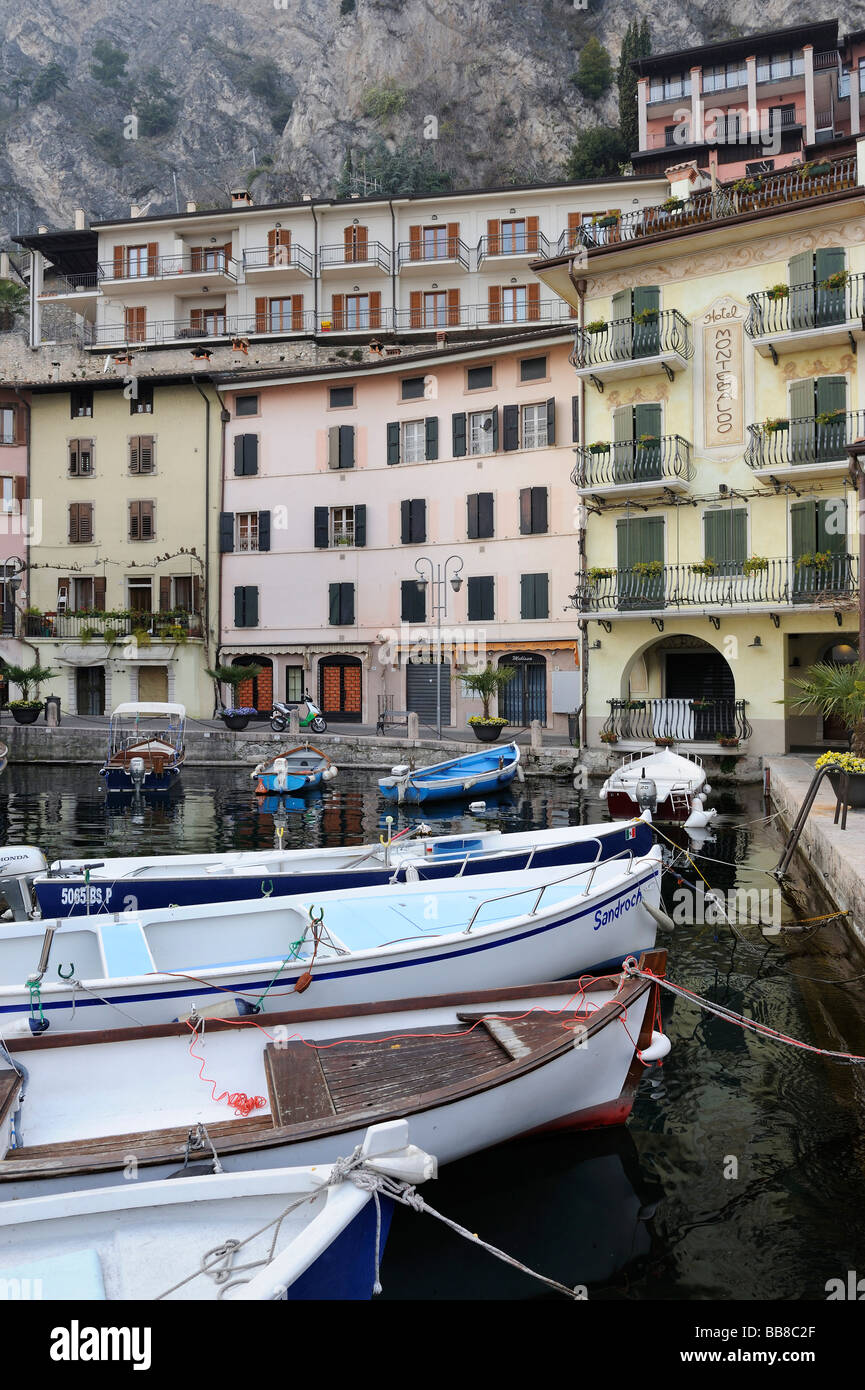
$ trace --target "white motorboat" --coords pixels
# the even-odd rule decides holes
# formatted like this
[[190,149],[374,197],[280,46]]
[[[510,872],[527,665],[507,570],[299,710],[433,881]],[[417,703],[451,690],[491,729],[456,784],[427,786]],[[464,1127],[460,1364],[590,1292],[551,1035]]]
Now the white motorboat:
[[710,791],[700,756],[691,753],[679,754],[668,748],[659,748],[638,750],[627,755],[622,764],[604,783],[600,791],[610,813],[616,819],[629,818],[648,809],[654,818],[664,821],[684,821],[691,815],[694,795]]

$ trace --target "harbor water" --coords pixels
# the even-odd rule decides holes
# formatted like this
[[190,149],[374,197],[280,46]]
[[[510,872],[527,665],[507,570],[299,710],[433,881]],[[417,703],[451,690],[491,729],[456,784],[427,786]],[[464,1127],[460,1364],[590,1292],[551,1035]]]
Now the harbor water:
[[[865,1269],[865,1071],[757,1037],[666,994],[663,1025],[674,1045],[668,1060],[645,1074],[629,1124],[615,1130],[524,1139],[452,1165],[423,1194],[438,1209],[525,1263],[569,1286],[584,1286],[589,1299],[746,1300],[826,1300],[828,1282]],[[165,799],[106,799],[94,768],[9,767],[0,789],[0,843],[39,844],[50,858],[257,849],[282,841],[284,848],[362,843],[383,835],[388,812],[369,773],[347,772],[308,803],[254,798],[246,769],[186,769],[179,793]],[[819,1048],[865,1054],[865,963],[842,921],[812,921],[828,909],[804,880],[780,903],[781,932],[765,935],[758,924],[732,929],[700,904],[658,942],[669,950],[668,974],[674,981]],[[382,1266],[384,1299],[531,1299],[553,1297],[537,1283],[477,1250],[428,1217],[398,1209]],[[728,896],[744,888],[768,890],[784,836],[755,787],[713,796],[720,816],[698,862],[710,883]],[[439,833],[482,827],[520,830],[606,819],[595,789],[578,794],[567,780],[527,780],[484,812],[394,808],[395,830],[422,818]],[[664,879],[668,912],[697,874],[689,863]]]

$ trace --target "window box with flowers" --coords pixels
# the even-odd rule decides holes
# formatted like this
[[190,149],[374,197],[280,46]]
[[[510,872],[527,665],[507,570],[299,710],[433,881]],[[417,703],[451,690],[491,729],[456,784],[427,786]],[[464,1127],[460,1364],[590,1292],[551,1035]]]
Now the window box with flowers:
[[603,320],[595,320],[590,322],[586,326],[586,330],[589,334],[596,335],[605,332],[607,328],[607,322]]
[[660,204],[664,211],[674,211],[683,207],[685,203],[685,199],[675,196],[670,196]]
[[837,290],[845,288],[848,285],[850,277],[849,271],[844,269],[836,272],[818,283],[818,288],[824,290]]
[[779,283],[769,288],[766,292],[766,298],[771,301],[776,301],[789,298],[789,285],[783,283]]
[[796,569],[813,568],[817,570],[825,570],[830,568],[833,562],[833,557],[831,553],[827,552],[805,552],[796,559]]
[[705,576],[714,575],[718,572],[718,564],[713,558],[706,558],[704,560],[692,563],[690,566],[692,573]]
[[704,711],[713,708],[714,701],[704,698],[699,698],[689,701],[691,711]]
[[801,175],[803,179],[808,179],[825,175],[831,172],[832,167],[831,162],[812,162],[804,164],[801,169]]
[[737,748],[739,745],[739,736],[731,735],[716,734],[716,740],[719,745],[724,748]]
[[649,325],[657,322],[659,318],[659,310],[655,308],[647,308],[636,312],[633,316],[633,322],[638,325]]
[[592,219],[592,225],[600,227],[609,227],[617,225],[620,219],[618,212],[597,217]]
[[610,446],[609,441],[596,441],[588,446],[588,451],[592,454],[596,455],[609,452]]
[[665,748],[672,747],[674,742],[674,738],[667,736],[656,736],[653,741],[657,747]]
[[841,779],[843,774],[848,775],[847,790],[848,805],[854,808],[865,808],[865,758],[848,753],[827,752],[816,760],[815,769],[830,768],[829,779],[837,798],[840,794],[842,787]]
[[590,584],[594,585],[603,580],[614,577],[615,572],[612,568],[602,567],[594,567],[587,570],[586,577]]
[[743,574],[748,575],[765,572],[768,570],[768,558],[761,556],[753,556],[745,559],[743,563]]
[[610,745],[615,744],[618,740],[618,736],[616,732],[611,730],[605,730],[600,733],[599,738],[600,742]]
[[837,409],[833,411],[819,413],[815,418],[818,425],[825,426],[836,425],[845,419],[847,413],[842,409]]
[[740,194],[756,194],[759,190],[761,181],[757,178],[752,177],[750,178],[744,177],[736,180],[733,184],[733,191]]
[[779,418],[765,420],[761,427],[761,431],[765,434],[772,434],[782,432],[790,427],[788,418]]
[[631,567],[631,571],[636,574],[646,577],[658,577],[663,574],[664,566],[662,561],[658,560],[643,562],[636,562]]

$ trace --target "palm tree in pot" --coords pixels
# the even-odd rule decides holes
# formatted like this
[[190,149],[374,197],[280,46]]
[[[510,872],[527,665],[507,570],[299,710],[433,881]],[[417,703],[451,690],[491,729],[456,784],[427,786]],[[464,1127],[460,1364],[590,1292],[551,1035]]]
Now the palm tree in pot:
[[10,665],[5,668],[5,674],[9,681],[19,686],[21,693],[21,699],[8,701],[8,706],[16,722],[22,724],[34,723],[43,707],[42,702],[37,698],[40,685],[53,677],[56,672],[53,668],[43,667],[37,661],[30,668]]
[[508,722],[505,718],[490,715],[490,703],[513,678],[516,673],[515,668],[504,666],[494,667],[489,662],[483,669],[458,673],[465,690],[481,697],[483,708],[482,716],[473,715],[469,717],[468,724],[479,741],[491,742],[496,740]]
[[[816,663],[806,670],[805,677],[791,681],[798,693],[784,701],[790,708],[802,712],[814,712],[824,717],[837,716],[847,728],[852,754],[825,754],[817,762],[818,767],[828,765],[836,761],[856,780],[850,784],[851,805],[865,805],[865,664],[860,660],[841,664],[825,661]],[[829,777],[837,792],[841,771]]]
[[[206,674],[214,681],[215,693],[215,714],[222,718],[227,728],[234,730],[243,730],[248,724],[250,719],[257,711],[253,709],[240,711],[233,706],[237,689],[245,681],[254,679],[262,670],[260,666],[253,664],[248,666],[234,665],[218,665],[213,668],[206,668]],[[222,705],[221,687],[226,684],[232,690],[232,708],[227,708]]]
[[1,279],[0,284],[0,330],[7,330],[12,328],[17,314],[22,313],[27,306],[29,298],[27,287],[11,279]]

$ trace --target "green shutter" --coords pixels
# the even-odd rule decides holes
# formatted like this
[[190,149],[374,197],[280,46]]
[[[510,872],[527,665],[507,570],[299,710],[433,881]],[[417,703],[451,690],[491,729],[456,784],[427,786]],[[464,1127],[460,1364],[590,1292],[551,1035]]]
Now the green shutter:
[[[660,478],[662,474],[662,446],[660,441],[662,425],[661,404],[638,404],[634,410],[634,436],[635,440],[634,461],[634,475],[637,482]],[[656,442],[644,444],[639,443],[640,438],[648,435]]]
[[746,557],[747,513],[745,509],[723,508],[704,512],[704,557],[716,561],[723,574],[738,574],[742,572],[743,562]]
[[[633,313],[635,322],[633,328],[633,357],[644,357],[658,355],[660,338],[659,329],[660,292],[658,286],[636,286],[633,292]],[[655,315],[653,319],[646,323],[637,322],[637,316],[647,311],[654,311]]]
[[815,427],[813,423],[815,412],[815,392],[813,379],[806,379],[792,382],[790,388],[790,406],[789,443],[790,459],[793,464],[812,463],[815,457]]
[[466,415],[463,411],[452,415],[452,432],[453,454],[454,458],[466,456],[467,448]]
[[844,555],[847,550],[847,526],[846,503],[843,498],[819,499],[816,509],[816,550],[827,551],[834,555]]
[[629,360],[632,354],[633,331],[631,290],[627,289],[612,295],[611,313],[610,348],[613,360]]
[[804,554],[813,552],[816,547],[816,526],[815,511],[816,505],[814,501],[799,501],[792,504],[790,508],[791,526],[791,548],[794,561]]
[[846,457],[845,450],[847,439],[847,379],[843,376],[827,376],[816,379],[815,406],[817,416],[827,415],[831,418],[825,423],[818,422],[815,429],[816,458],[818,462],[840,461]]
[[340,585],[341,593],[341,620],[344,625],[353,625],[355,621],[355,587],[353,583],[345,583]]
[[788,264],[789,297],[789,327],[794,330],[800,330],[814,325],[813,253],[805,252],[793,256]]
[[329,586],[329,621],[330,625],[339,625],[340,617],[340,585],[332,582]]
[[844,322],[849,316],[847,312],[847,289],[843,286],[836,288],[821,288],[822,283],[831,276],[845,270],[845,253],[843,248],[825,248],[816,250],[815,261],[815,281],[816,319],[818,326]]
[[386,429],[386,464],[391,465],[399,464],[400,459],[400,427],[399,422],[388,422]]
[[633,481],[634,473],[634,414],[632,406],[622,406],[613,410],[613,448],[612,452],[613,472],[613,481],[618,482]]
[[354,508],[354,542],[357,547],[366,547],[366,504],[356,504]]
[[438,417],[427,417],[425,420],[425,457],[427,461],[434,461],[438,459]]

